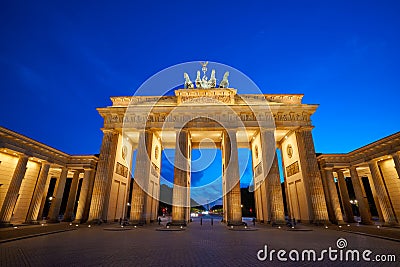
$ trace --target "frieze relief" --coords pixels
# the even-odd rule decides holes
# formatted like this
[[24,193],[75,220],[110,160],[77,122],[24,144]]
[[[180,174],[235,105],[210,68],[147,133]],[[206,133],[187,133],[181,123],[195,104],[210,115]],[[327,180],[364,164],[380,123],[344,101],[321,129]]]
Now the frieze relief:
[[[255,114],[250,112],[241,112],[238,114],[227,113],[213,114],[195,114],[177,113],[170,115],[165,112],[160,113],[151,113],[148,115],[135,114],[124,116],[124,114],[110,114],[105,117],[105,125],[116,124],[122,124],[153,123],[176,122],[184,123],[193,120],[201,122],[209,122],[213,121],[222,122],[237,122],[239,117],[242,122],[256,122],[259,120],[263,121],[271,119],[271,115],[266,113]],[[275,122],[305,122],[310,123],[310,114],[305,112],[300,113],[292,112],[285,113],[283,112],[279,112],[273,115]]]

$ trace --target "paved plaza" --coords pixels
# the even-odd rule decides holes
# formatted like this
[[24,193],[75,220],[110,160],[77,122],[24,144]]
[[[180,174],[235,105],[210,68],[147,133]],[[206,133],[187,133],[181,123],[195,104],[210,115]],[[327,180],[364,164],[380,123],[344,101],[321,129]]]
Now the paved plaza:
[[[319,252],[330,247],[337,249],[337,238],[344,238],[347,242],[347,249],[357,249],[361,252],[367,249],[372,250],[371,259],[377,254],[396,255],[396,263],[386,263],[373,262],[374,266],[400,266],[400,242],[342,231],[338,226],[331,226],[327,229],[323,227],[299,226],[295,229],[285,227],[277,228],[269,226],[257,225],[255,231],[246,231],[252,227],[238,231],[232,230],[215,220],[213,227],[210,220],[204,219],[202,226],[197,218],[184,231],[157,231],[158,224],[142,227],[126,227],[122,228],[116,224],[95,226],[62,224],[58,226],[59,230],[63,231],[69,228],[78,230],[55,233],[55,226],[50,225],[52,234],[44,235],[6,242],[4,236],[12,229],[0,231],[3,241],[0,245],[0,266],[153,266],[263,266],[272,265],[270,260],[259,261],[256,254],[267,245],[268,251],[284,249],[288,252],[293,249],[300,251],[307,249],[312,249],[316,251],[319,258]],[[342,264],[357,266],[365,266],[365,261],[353,262],[337,261],[331,262],[326,254],[324,262],[303,261],[297,262],[290,261],[286,262],[279,261],[274,253],[272,264],[277,265],[309,266],[322,265],[332,266]],[[398,238],[400,229],[392,229],[383,230],[392,234]],[[356,230],[356,225],[348,227]],[[36,231],[31,226],[31,231]]]

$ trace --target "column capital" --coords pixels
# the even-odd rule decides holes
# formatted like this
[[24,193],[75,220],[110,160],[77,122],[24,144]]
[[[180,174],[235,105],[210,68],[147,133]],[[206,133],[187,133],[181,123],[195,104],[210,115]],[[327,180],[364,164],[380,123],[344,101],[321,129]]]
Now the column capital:
[[16,156],[21,159],[25,159],[25,158],[29,159],[29,157],[32,157],[30,155],[26,154],[17,154]]
[[114,129],[105,128],[101,128],[101,129],[103,133],[108,133],[117,134],[120,132],[118,130]]
[[377,158],[373,158],[367,161],[369,162],[367,162],[370,166],[370,164],[374,164],[378,162],[379,160]]
[[333,172],[336,172],[337,174],[342,173],[340,174],[345,174],[343,173],[347,170],[343,170],[343,168],[333,168]]
[[275,132],[275,128],[270,128],[260,127],[260,131],[261,133],[266,132]]
[[[191,131],[187,128],[175,128],[175,133],[177,134],[181,132],[188,133]],[[150,131],[149,129],[148,131]]]
[[390,154],[392,157],[393,159],[395,157],[400,158],[400,151],[395,151],[397,152],[394,152]]
[[314,128],[314,126],[302,126],[297,129],[294,131],[297,132],[312,131]]
[[74,176],[78,174],[78,175],[83,171],[79,169],[70,169],[69,171],[73,172],[74,174]]
[[41,160],[41,165],[43,166],[47,165],[51,165],[51,163],[50,162],[45,160]]
[[355,165],[350,165],[348,168],[350,171],[353,170],[357,171],[357,166]]

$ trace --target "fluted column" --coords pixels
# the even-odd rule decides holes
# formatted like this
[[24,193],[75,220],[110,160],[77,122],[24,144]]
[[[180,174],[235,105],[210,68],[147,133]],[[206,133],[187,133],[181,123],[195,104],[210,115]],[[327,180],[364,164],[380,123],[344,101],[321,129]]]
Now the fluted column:
[[332,169],[324,169],[327,184],[329,192],[329,198],[334,214],[335,219],[335,223],[339,224],[343,224],[344,223],[342,214],[340,206],[339,199],[337,192],[336,186],[334,180],[333,172]]
[[71,186],[70,188],[68,200],[65,213],[64,216],[64,221],[71,221],[73,216],[74,209],[76,201],[76,197],[79,180],[79,177],[80,171],[75,171],[73,176]]
[[281,155],[281,167],[283,171],[284,179],[285,194],[283,197],[285,198],[287,205],[287,207],[288,217],[290,221],[292,218],[293,217],[290,203],[289,194],[288,184],[285,170],[285,165],[283,153],[283,149],[281,145],[280,147]]
[[227,220],[228,224],[237,225],[242,224],[241,194],[240,189],[240,181],[238,159],[238,152],[237,143],[236,130],[229,129],[224,133],[223,142],[223,147],[225,171],[225,179],[227,192],[226,194],[227,210],[226,208],[227,216]]
[[44,192],[46,183],[48,177],[50,166],[50,164],[46,162],[43,162],[41,167],[40,172],[35,189],[33,195],[26,219],[27,224],[28,223],[35,223],[37,222],[40,209]]
[[91,183],[91,178],[93,173],[93,169],[85,169],[84,172],[84,176],[81,187],[80,192],[78,199],[78,205],[76,214],[75,219],[76,222],[81,222],[83,217],[84,210],[87,205],[87,198],[89,187],[90,181]]
[[337,170],[336,172],[338,176],[338,182],[341,199],[344,211],[346,218],[346,222],[350,223],[354,222],[354,217],[350,201],[350,198],[348,192],[347,186],[343,172],[344,171]]
[[260,132],[263,169],[265,180],[266,190],[267,204],[267,216],[266,220],[274,224],[284,224],[285,220],[283,199],[278,163],[276,152],[275,139],[273,130],[268,130],[262,129]]
[[139,132],[139,139],[137,151],[136,162],[134,173],[134,183],[132,192],[131,209],[130,220],[134,223],[144,223],[146,219],[151,214],[147,214],[148,207],[146,207],[146,204],[148,196],[148,189],[150,176],[151,160],[151,154],[153,134],[151,131],[148,130]]
[[320,171],[323,185],[324,193],[327,206],[327,208],[329,219],[332,223],[336,223],[335,213],[334,212],[330,198],[330,194],[326,176],[325,170],[320,167]]
[[270,207],[270,222],[274,224],[285,224],[285,218],[283,200],[282,190],[280,180],[279,170],[277,156],[275,155],[273,163],[267,177],[268,182],[267,184],[268,186],[267,193],[269,197]]
[[295,132],[298,145],[299,154],[300,158],[300,162],[304,181],[304,185],[309,188],[311,204],[312,208],[311,215],[312,213],[312,221],[317,224],[321,223],[325,223],[329,222],[329,220],[322,182],[320,173],[318,167],[313,140],[312,136],[311,129],[305,128],[306,129],[301,129]]
[[22,181],[25,175],[28,159],[28,155],[20,155],[19,159],[15,169],[2,206],[0,213],[0,225],[6,225],[10,224],[11,219],[13,210],[17,200]]
[[366,197],[364,197],[359,177],[355,166],[351,166],[350,169],[351,180],[358,203],[361,219],[361,223],[366,224],[372,224],[371,217],[368,204]]
[[57,180],[55,188],[55,195],[51,203],[48,216],[49,218],[49,222],[58,222],[58,218],[62,201],[63,196],[68,172],[67,168],[63,167],[62,169],[61,167],[61,172],[60,176]]
[[107,193],[111,184],[112,177],[114,169],[116,152],[118,141],[118,132],[114,130],[104,130],[104,134],[101,148],[100,153],[98,165],[96,173],[92,195],[92,199],[90,207],[89,217],[88,221],[102,221],[107,219],[104,217],[104,213],[105,205],[108,205],[108,198]]
[[190,209],[190,202],[188,203],[189,186],[190,172],[189,141],[190,143],[188,130],[182,129],[177,133],[176,140],[175,158],[174,169],[174,179],[172,214],[172,222],[175,224],[185,224],[188,219],[187,216],[187,209]]
[[390,201],[387,191],[383,183],[383,178],[380,173],[378,164],[376,160],[373,160],[368,163],[371,172],[372,178],[379,202],[384,220],[386,224],[391,225],[396,225],[397,223],[396,217],[391,204]]
[[395,164],[395,168],[397,172],[398,177],[400,178],[400,156],[399,154],[400,152],[396,152],[398,153],[393,153],[392,156],[393,160]]

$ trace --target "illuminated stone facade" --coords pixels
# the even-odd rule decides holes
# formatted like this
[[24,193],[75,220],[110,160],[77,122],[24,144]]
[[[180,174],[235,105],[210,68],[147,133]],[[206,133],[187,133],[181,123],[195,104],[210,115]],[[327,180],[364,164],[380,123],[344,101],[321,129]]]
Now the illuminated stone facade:
[[[242,220],[238,160],[238,148],[250,148],[252,153],[257,221],[284,224],[285,218],[276,147],[282,151],[283,169],[291,175],[285,175],[291,217],[304,222],[327,223],[328,217],[323,186],[315,154],[311,131],[313,127],[310,118],[318,106],[302,104],[302,95],[237,95],[235,88],[216,89],[181,89],[175,91],[175,96],[152,96],[112,97],[112,106],[97,109],[104,120],[104,137],[100,155],[89,218],[90,221],[107,221],[119,219],[121,215],[117,210],[123,210],[124,202],[114,202],[124,194],[116,188],[129,183],[126,179],[112,170],[118,165],[122,165],[129,169],[135,164],[135,181],[132,192],[130,220],[135,223],[153,222],[157,217],[158,198],[160,189],[160,173],[161,163],[158,151],[167,148],[176,148],[173,197],[172,223],[183,224],[189,222],[190,184],[190,167],[191,149],[199,147],[215,147],[222,150],[222,163],[223,175],[222,180],[224,215],[224,221],[230,224],[240,224]],[[120,151],[115,155],[115,151],[125,146],[126,158],[122,160]],[[265,113],[258,107],[268,103],[270,113]],[[269,120],[273,120],[274,128],[262,123]],[[132,162],[132,153],[137,150],[136,164]],[[286,150],[290,146],[290,158]],[[296,168],[290,168],[294,163]]]
[[[345,220],[349,222],[354,222],[354,211],[359,213],[361,222],[365,224],[373,224],[372,220],[371,207],[373,207],[379,218],[379,221],[387,225],[398,225],[400,216],[400,132],[394,134],[377,141],[346,154],[323,154],[318,156],[318,160],[325,186],[325,194],[331,221],[335,222]],[[346,179],[351,181],[353,189],[353,199],[349,197],[349,189],[346,185]],[[336,190],[334,180],[337,180],[338,190]],[[358,209],[353,208],[358,205]]]
[[[60,210],[64,194],[64,190],[67,179],[72,179],[71,188],[65,202],[65,210],[64,219],[80,221],[87,220],[89,209],[88,203],[90,203],[96,166],[98,159],[94,156],[72,156],[0,126],[0,225],[6,225],[24,223],[37,223],[42,220],[44,210],[49,221],[55,222],[59,220]],[[77,193],[78,184],[81,184],[79,195]]]
[[[132,223],[149,223],[157,220],[160,189],[161,151],[166,148],[176,148],[174,178],[172,223],[185,224],[190,220],[191,149],[201,147],[215,147],[222,150],[222,177],[224,221],[233,225],[242,223],[238,159],[238,148],[250,148],[252,155],[252,161],[257,222],[279,224],[285,221],[283,198],[287,201],[288,217],[306,223],[340,223],[354,221],[353,209],[345,177],[350,177],[363,223],[371,223],[371,215],[361,177],[367,177],[381,221],[391,225],[397,224],[400,213],[400,132],[347,154],[329,154],[316,156],[313,142],[311,116],[317,110],[317,105],[302,104],[302,95],[240,95],[232,88],[217,89],[181,89],[175,91],[175,96],[155,96],[111,97],[112,105],[98,110],[105,122],[102,130],[104,134],[99,156],[72,156],[4,128],[0,128],[0,224],[36,223],[44,217],[50,222],[56,222],[61,218],[68,221],[84,222],[113,221],[129,217]],[[282,193],[279,170],[283,170],[286,195]],[[267,102],[271,113],[264,113],[258,108]],[[131,175],[135,178],[132,190],[129,190]],[[277,152],[281,153],[282,165],[278,163]],[[133,154],[137,150],[136,162],[132,162]],[[273,121],[273,128],[264,121]],[[135,172],[130,174],[134,164]],[[69,190],[65,190],[67,181]]]

